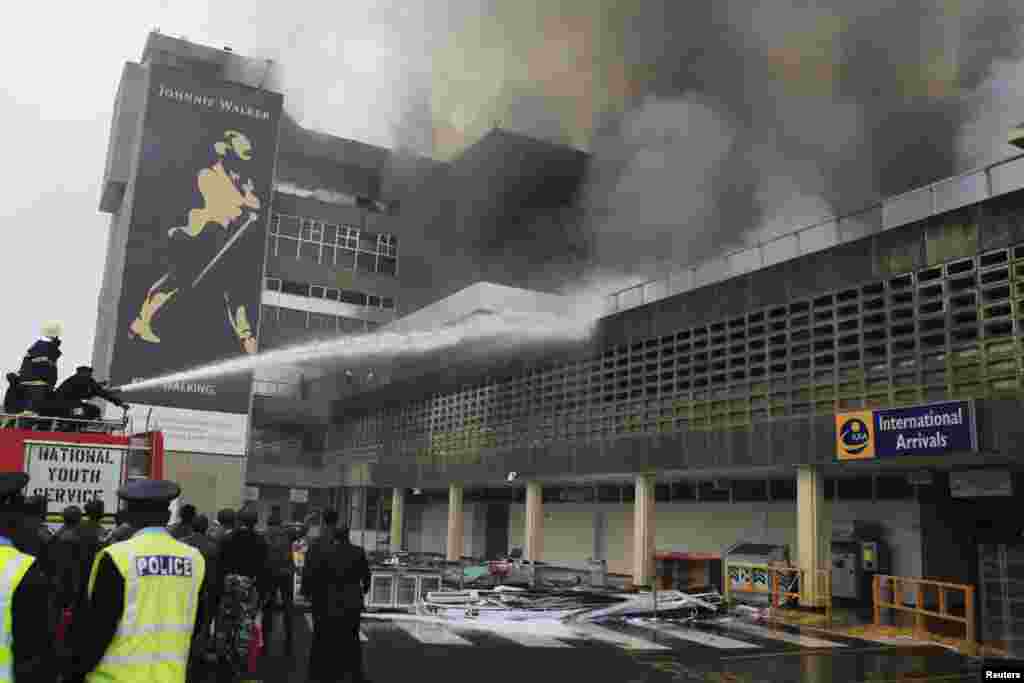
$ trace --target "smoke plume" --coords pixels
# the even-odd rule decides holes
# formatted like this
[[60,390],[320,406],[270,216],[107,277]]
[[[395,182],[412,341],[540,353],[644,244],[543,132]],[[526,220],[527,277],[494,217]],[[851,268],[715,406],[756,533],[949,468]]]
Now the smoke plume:
[[[455,158],[494,127],[586,151],[590,156],[586,184],[574,198],[576,217],[533,215],[499,204],[474,208],[504,232],[481,239],[452,228],[445,197],[417,205],[416,219],[439,245],[432,268],[453,274],[489,273],[512,285],[546,287],[571,283],[589,270],[646,276],[868,204],[1012,152],[1004,143],[1006,129],[1020,118],[1024,4],[1008,0],[907,0],[903,1],[785,0],[759,5],[745,0],[692,3],[663,0],[388,1],[352,1],[337,9],[240,16],[237,9],[211,9],[211,24],[239,31],[239,44],[278,46],[271,51],[247,51],[276,61],[272,80],[286,96],[286,108],[305,126],[399,150],[393,182],[435,193],[434,169],[408,160],[426,152],[443,161]],[[498,156],[487,162],[497,169],[517,162]],[[572,253],[560,254],[567,235],[575,239]]]

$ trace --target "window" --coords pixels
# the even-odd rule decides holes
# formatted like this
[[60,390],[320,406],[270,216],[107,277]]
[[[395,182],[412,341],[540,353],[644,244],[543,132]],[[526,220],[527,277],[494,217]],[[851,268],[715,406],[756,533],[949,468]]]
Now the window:
[[272,291],[281,291],[281,280],[277,278],[269,278],[269,277],[265,279],[265,289]]
[[300,224],[299,219],[293,216],[287,216],[283,215],[279,217],[279,226],[278,233],[281,235],[298,238],[300,234]]
[[376,272],[376,254],[359,251],[357,254],[357,259],[356,264],[358,272],[372,273]]
[[279,316],[279,308],[274,306],[262,305],[260,312],[260,319],[262,322],[277,323]]
[[325,288],[325,298],[329,300],[335,301],[339,301],[339,290],[332,288]]
[[316,313],[311,313],[309,323],[311,330],[322,332],[335,332],[337,327],[336,317],[332,315]]
[[282,281],[281,286],[281,293],[303,296],[309,296],[310,287],[308,284],[298,283],[290,281]]
[[301,230],[300,237],[304,240],[316,242],[321,242],[323,238],[323,227],[320,222],[309,219],[302,219],[301,224]]
[[331,224],[323,224],[323,243],[326,244],[331,245],[336,244],[338,232],[338,226]]
[[360,306],[366,306],[366,296],[364,293],[347,290],[340,290],[339,299],[341,302]]
[[314,298],[324,298],[325,288],[322,286],[310,286],[310,296]]
[[381,301],[381,307],[388,310],[395,310],[395,302],[393,298],[384,297]]
[[273,237],[272,252],[274,256],[297,258],[299,245],[300,243],[298,239],[282,236],[277,236]]
[[338,316],[338,328],[340,332],[347,334],[362,332],[365,328],[365,324],[363,320],[341,316]]
[[387,234],[383,234],[378,237],[377,251],[381,255],[394,257],[396,256],[397,244],[397,239],[395,236]]
[[360,232],[358,242],[358,248],[361,250],[376,253],[378,248],[378,235],[370,232]]
[[352,226],[339,226],[338,231],[338,245],[349,249],[354,250],[358,248],[359,238],[359,229]]
[[797,485],[795,479],[779,479],[770,481],[770,494],[772,500],[796,500],[796,493]]
[[720,489],[715,487],[715,483],[711,481],[703,481],[698,484],[698,493],[700,502],[728,502],[730,497],[730,491],[728,487],[728,483]]
[[285,329],[306,329],[308,326],[308,314],[304,311],[283,307],[279,309],[279,318],[280,326]]
[[281,218],[280,214],[271,214],[270,227],[270,234],[277,235],[280,229]]
[[376,295],[368,295],[368,301],[367,305],[371,307],[380,307],[380,297]]
[[338,247],[336,250],[335,261],[337,266],[351,270],[355,270],[356,266],[356,250]]
[[763,501],[767,499],[767,482],[764,480],[737,480],[732,483],[733,489],[733,502],[744,502]]
[[299,260],[314,263],[320,263],[321,259],[321,245],[318,243],[302,241],[300,244]]

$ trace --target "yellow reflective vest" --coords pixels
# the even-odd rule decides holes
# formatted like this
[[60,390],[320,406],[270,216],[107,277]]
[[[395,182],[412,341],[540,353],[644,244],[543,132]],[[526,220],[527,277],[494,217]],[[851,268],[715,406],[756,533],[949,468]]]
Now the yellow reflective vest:
[[94,562],[89,582],[89,593],[91,598],[100,561],[105,555],[110,557],[125,583],[124,608],[116,634],[96,669],[86,676],[87,683],[184,683],[192,635],[197,617],[199,594],[205,572],[205,562],[197,550],[172,538],[164,529],[144,529],[128,540],[114,544],[101,551]]
[[35,561],[35,557],[19,552],[8,541],[0,545],[0,605],[2,605],[2,625],[3,631],[0,635],[0,683],[10,683],[14,681],[13,660],[13,614],[12,607],[14,594],[24,576]]

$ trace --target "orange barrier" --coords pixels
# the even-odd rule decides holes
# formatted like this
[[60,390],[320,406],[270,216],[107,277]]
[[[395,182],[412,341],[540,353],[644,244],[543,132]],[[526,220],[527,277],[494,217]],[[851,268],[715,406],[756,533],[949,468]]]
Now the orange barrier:
[[[873,621],[875,626],[881,626],[881,609],[886,608],[914,614],[914,636],[924,639],[928,637],[927,618],[965,624],[965,636],[962,642],[969,654],[976,654],[978,647],[978,643],[975,631],[975,622],[974,585],[957,584],[918,578],[900,577],[885,575],[875,575],[873,582]],[[964,598],[964,616],[952,614],[948,609],[946,593],[951,591],[963,592]],[[923,608],[925,600],[925,589],[930,587],[938,590],[938,611]],[[903,603],[898,596],[900,591],[908,586],[913,588],[915,593],[915,605],[911,606]],[[882,597],[882,588],[883,584],[889,587],[892,602],[883,602]]]
[[[798,575],[799,585],[801,589],[805,584],[806,571],[802,569],[793,567],[782,567],[775,566],[770,567],[771,575],[771,604],[774,609],[782,606],[783,599],[801,598],[801,591],[790,592],[782,590],[780,578],[784,575]],[[820,601],[824,603],[825,613],[827,623],[832,624],[832,599],[831,570],[817,569],[813,571],[817,584],[815,593]]]

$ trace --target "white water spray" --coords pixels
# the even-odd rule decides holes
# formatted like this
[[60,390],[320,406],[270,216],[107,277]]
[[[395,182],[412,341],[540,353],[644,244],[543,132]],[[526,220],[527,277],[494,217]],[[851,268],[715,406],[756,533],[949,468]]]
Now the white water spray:
[[125,393],[150,389],[174,383],[189,382],[242,373],[258,369],[286,365],[344,360],[356,363],[367,360],[429,354],[465,346],[486,345],[508,351],[550,344],[584,342],[590,338],[603,311],[603,296],[589,294],[565,297],[565,313],[505,310],[479,315],[471,315],[457,322],[436,328],[404,333],[385,331],[313,342],[215,363],[121,386],[118,390]]

